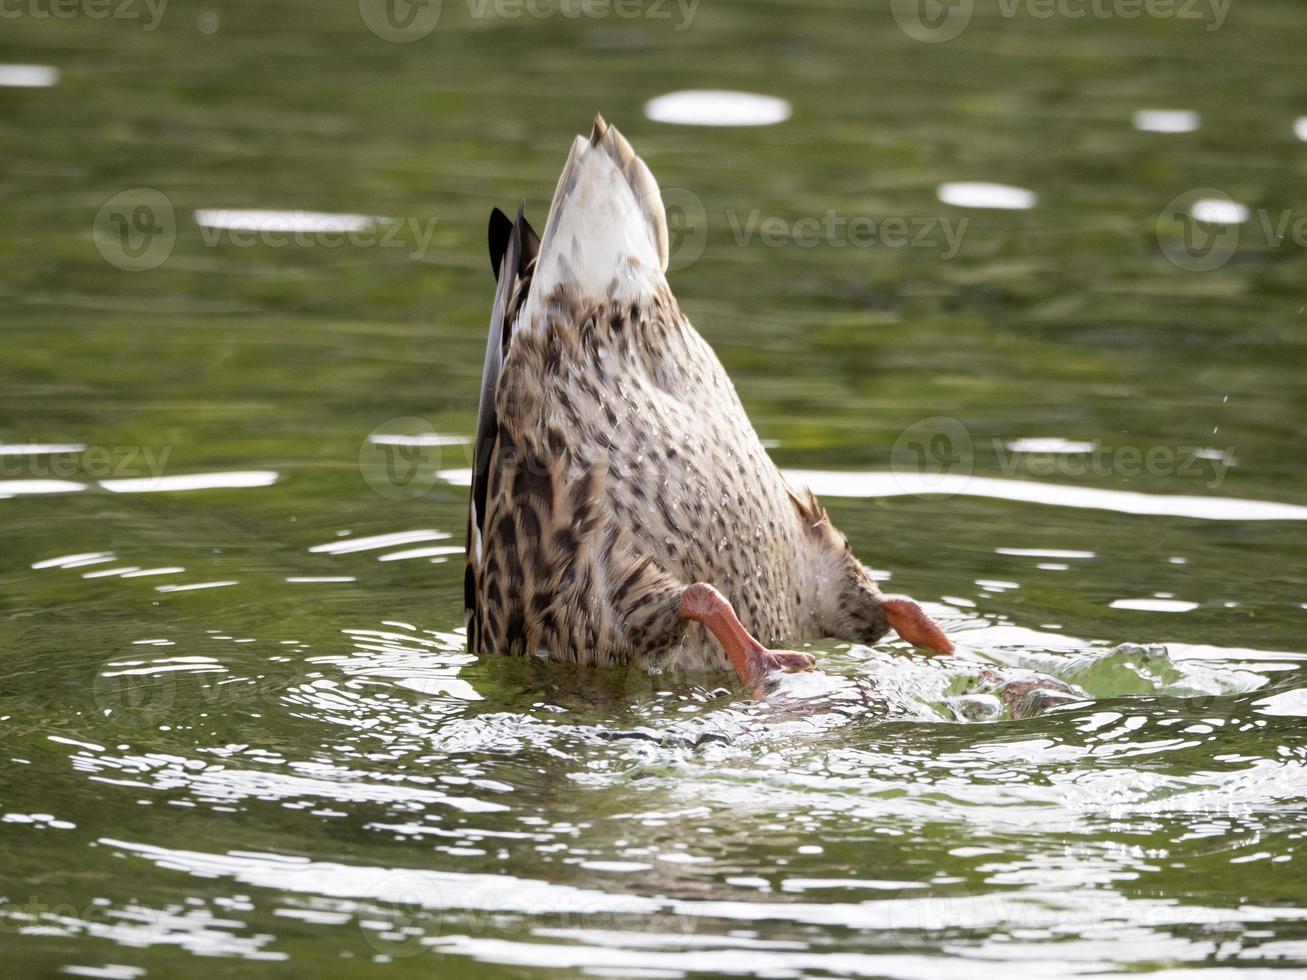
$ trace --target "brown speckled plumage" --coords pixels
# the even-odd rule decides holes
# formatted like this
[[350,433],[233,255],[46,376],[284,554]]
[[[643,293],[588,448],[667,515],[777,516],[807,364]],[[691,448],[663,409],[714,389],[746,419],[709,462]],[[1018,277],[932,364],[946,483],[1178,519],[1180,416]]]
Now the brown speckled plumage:
[[[729,667],[721,647],[705,627],[680,616],[681,596],[692,583],[711,583],[732,603],[744,627],[767,647],[826,636],[873,643],[889,628],[877,588],[811,494],[792,490],[766,454],[725,371],[709,345],[686,319],[666,283],[666,229],[656,184],[618,132],[599,121],[589,142],[579,139],[559,185],[539,252],[526,220],[491,219],[492,262],[502,254],[474,466],[466,577],[468,641],[472,651],[543,655],[588,664],[655,664],[674,657],[679,666]],[[615,236],[631,253],[617,256],[585,253],[602,213],[592,195],[616,192],[601,185],[585,196],[586,185],[619,172],[629,188],[644,237]],[[607,263],[606,289],[595,289],[595,266]],[[615,167],[586,156],[604,152]]]

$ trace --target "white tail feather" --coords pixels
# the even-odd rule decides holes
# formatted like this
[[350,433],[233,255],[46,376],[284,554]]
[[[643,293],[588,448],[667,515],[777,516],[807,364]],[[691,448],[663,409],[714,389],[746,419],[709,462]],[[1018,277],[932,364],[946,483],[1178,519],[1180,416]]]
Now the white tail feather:
[[558,183],[545,228],[528,299],[518,319],[516,329],[537,330],[545,302],[561,288],[578,300],[628,302],[653,292],[663,281],[668,259],[668,240],[665,214],[658,186],[647,166],[638,158],[618,131],[597,118],[592,139],[577,137]]

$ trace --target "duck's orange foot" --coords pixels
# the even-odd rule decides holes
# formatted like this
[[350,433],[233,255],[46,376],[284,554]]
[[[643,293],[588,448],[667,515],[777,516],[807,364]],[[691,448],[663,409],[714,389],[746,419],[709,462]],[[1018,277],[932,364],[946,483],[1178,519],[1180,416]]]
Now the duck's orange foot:
[[720,643],[742,682],[755,687],[769,675],[778,672],[793,672],[811,669],[814,661],[809,655],[797,652],[769,650],[754,638],[740,622],[729,602],[718,590],[706,583],[696,583],[686,588],[682,594],[679,612],[680,618],[701,623],[709,629]]
[[772,650],[763,650],[752,659],[751,665],[756,672],[763,674],[778,672],[792,673],[810,670],[815,666],[815,659],[807,654],[794,651]]

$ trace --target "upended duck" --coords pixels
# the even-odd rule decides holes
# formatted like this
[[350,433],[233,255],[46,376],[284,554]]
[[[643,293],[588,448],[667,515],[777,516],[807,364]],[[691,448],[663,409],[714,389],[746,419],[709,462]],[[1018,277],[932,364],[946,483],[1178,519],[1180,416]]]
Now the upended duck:
[[490,258],[497,284],[490,321],[477,422],[466,553],[465,598],[468,645],[471,652],[545,656],[581,664],[735,670],[742,682],[756,688],[774,672],[809,669],[813,657],[780,647],[826,636],[871,645],[893,628],[904,640],[942,654],[954,646],[913,600],[883,594],[811,492],[793,489],[768,457],[721,362],[679,308],[665,275],[669,259],[668,229],[658,184],[618,130],[597,117],[590,138],[576,137],[557,185],[542,236],[537,236],[519,208],[515,221],[495,209],[489,223]]

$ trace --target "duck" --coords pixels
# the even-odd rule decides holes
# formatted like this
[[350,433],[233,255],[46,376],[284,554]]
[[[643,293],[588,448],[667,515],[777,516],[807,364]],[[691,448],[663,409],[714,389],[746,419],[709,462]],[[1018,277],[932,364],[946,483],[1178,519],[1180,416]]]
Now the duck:
[[871,645],[893,630],[907,642],[935,653],[953,653],[953,642],[912,598],[885,595],[810,490],[793,488],[767,454],[722,363],[680,308],[668,282],[669,232],[658,183],[618,130],[596,115],[591,135],[574,138],[540,235],[518,207],[515,219],[496,208],[489,219],[488,244],[495,285],[478,406],[468,515],[464,593],[467,643],[470,653],[539,656],[580,665],[734,671],[741,683],[757,690],[776,674],[812,669],[815,658],[790,647],[827,638]]

